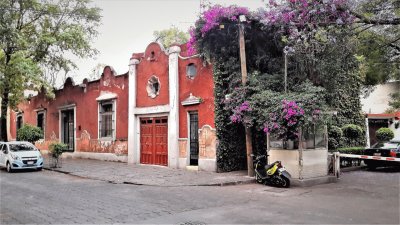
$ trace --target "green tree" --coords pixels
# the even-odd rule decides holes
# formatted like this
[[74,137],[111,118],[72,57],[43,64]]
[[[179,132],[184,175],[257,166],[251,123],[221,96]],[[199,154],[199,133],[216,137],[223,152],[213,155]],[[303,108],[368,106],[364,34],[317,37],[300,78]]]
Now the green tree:
[[391,112],[393,112],[400,111],[400,92],[398,92],[390,94],[391,100],[390,99],[389,104],[390,108],[386,111]]
[[38,90],[43,87],[47,90],[48,95],[52,96],[52,90],[46,77],[45,71],[63,71],[67,72],[76,66],[70,59],[66,57],[67,53],[75,55],[79,57],[93,57],[98,51],[91,46],[91,40],[99,34],[96,30],[99,24],[101,17],[99,8],[90,6],[90,0],[62,0],[52,1],[30,0],[0,0],[0,69],[1,113],[1,140],[7,140],[6,130],[7,108],[9,107],[14,108],[23,97],[23,90],[32,88]]
[[154,31],[153,35],[156,39],[162,43],[164,47],[168,47],[172,45],[173,44],[183,44],[187,42],[189,38],[189,34],[186,32],[181,31],[181,30],[174,26],[170,27],[172,28],[162,30],[160,31]]
[[385,82],[390,79],[400,80],[400,0],[350,0],[352,5],[351,14],[356,18],[352,28],[348,31],[354,34],[357,42],[357,54],[365,56],[366,61],[366,71],[364,83],[368,85],[374,85]]

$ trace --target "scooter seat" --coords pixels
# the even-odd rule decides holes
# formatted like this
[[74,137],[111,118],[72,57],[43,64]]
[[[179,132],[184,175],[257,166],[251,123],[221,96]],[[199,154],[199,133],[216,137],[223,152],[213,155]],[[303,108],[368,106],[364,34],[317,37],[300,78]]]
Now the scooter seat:
[[265,166],[265,170],[267,170],[273,167],[274,165],[274,163],[270,164]]

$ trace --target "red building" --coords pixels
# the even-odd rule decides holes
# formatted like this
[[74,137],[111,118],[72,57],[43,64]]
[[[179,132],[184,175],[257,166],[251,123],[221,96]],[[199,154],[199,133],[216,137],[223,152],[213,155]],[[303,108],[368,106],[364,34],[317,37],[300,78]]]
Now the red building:
[[18,105],[18,111],[11,113],[10,117],[11,123],[10,129],[11,139],[15,139],[17,129],[26,123],[37,126],[42,128],[44,132],[44,139],[37,142],[36,144],[39,149],[47,150],[50,143],[59,141],[65,143],[69,146],[69,154],[79,157],[110,160],[123,161],[127,161],[127,138],[128,134],[127,129],[128,112],[127,108],[128,102],[128,74],[116,75],[110,66],[106,66],[100,79],[93,81],[84,80],[82,84],[76,86],[71,78],[67,78],[62,89],[55,91],[55,99],[48,99],[43,91],[37,95]]
[[47,99],[43,92],[18,106],[19,112],[11,113],[11,128],[12,140],[16,135],[16,131],[24,122],[42,127],[45,133],[45,138],[36,144],[41,149],[47,149],[50,142],[59,141],[67,143],[73,156],[109,160],[126,161],[130,163],[151,164],[167,166],[174,168],[184,168],[188,166],[198,166],[199,170],[216,171],[216,137],[214,121],[214,106],[212,66],[206,64],[197,57],[184,57],[180,55],[181,48],[185,51],[184,45],[171,47],[167,50],[157,43],[150,43],[144,53],[135,53],[131,57],[128,74],[115,75],[110,67],[105,68],[103,74],[99,80],[89,82],[85,79],[82,85],[74,85],[72,79],[67,79],[62,90],[57,90],[55,99]]

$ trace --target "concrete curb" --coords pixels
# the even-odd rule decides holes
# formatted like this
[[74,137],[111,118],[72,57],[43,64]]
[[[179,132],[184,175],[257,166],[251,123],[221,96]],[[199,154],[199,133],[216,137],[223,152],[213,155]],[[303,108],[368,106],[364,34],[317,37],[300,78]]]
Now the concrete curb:
[[291,180],[292,184],[292,186],[303,187],[308,187],[323,184],[331,183],[335,183],[339,180],[337,177],[333,176],[322,176],[324,177],[320,177],[305,179],[300,180],[298,179],[293,179]]
[[341,172],[348,172],[361,170],[367,167],[365,166],[355,166],[353,167],[349,167],[341,168]]
[[200,186],[221,186],[219,187],[226,186],[241,185],[255,183],[254,179],[235,181],[231,181],[216,183],[196,184],[192,184],[172,185],[165,185],[149,184],[137,182],[125,181],[117,182],[113,180],[102,179],[96,178],[90,176],[86,176],[78,175],[73,172],[69,172],[54,168],[42,168],[45,170],[56,172],[81,178],[93,180],[102,181],[114,184],[124,184],[133,185],[144,186],[165,187],[179,187]]

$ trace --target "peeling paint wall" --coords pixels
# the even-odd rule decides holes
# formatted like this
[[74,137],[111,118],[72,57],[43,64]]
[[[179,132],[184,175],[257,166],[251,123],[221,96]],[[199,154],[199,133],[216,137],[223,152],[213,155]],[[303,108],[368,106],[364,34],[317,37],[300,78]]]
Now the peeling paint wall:
[[[127,155],[128,119],[128,74],[116,75],[110,66],[106,66],[100,79],[92,81],[84,80],[82,84],[76,85],[70,77],[66,80],[62,89],[55,91],[55,98],[51,99],[47,98],[43,90],[36,96],[32,97],[18,105],[18,110],[12,112],[10,117],[11,123],[11,139],[16,139],[16,117],[19,112],[23,117],[23,122],[37,126],[37,116],[38,112],[44,112],[45,138],[36,143],[37,147],[42,150],[48,150],[48,146],[53,142],[58,142],[61,138],[60,130],[61,120],[60,111],[66,106],[73,106],[75,109],[74,122],[75,152],[108,153],[112,153],[118,155]],[[115,131],[114,139],[105,140],[99,139],[99,101],[105,96],[110,96],[115,103]]]

